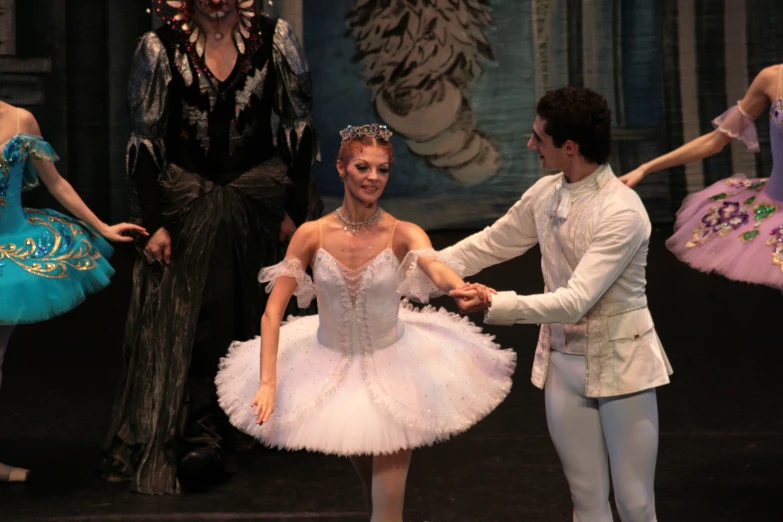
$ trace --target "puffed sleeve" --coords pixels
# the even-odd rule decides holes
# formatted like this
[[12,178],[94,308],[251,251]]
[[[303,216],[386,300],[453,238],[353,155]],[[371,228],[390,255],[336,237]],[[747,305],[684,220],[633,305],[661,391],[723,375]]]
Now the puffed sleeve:
[[313,94],[309,68],[302,46],[288,23],[278,18],[274,31],[272,56],[277,75],[274,108],[280,119],[277,137],[278,148],[289,165],[289,175],[293,184],[286,210],[298,225],[309,218],[317,217],[315,209],[320,205],[320,200],[315,193],[310,176],[310,168],[315,161],[320,159],[318,142],[312,115]]
[[127,148],[126,163],[127,174],[135,183],[139,198],[143,224],[152,235],[161,225],[162,221],[160,205],[158,179],[165,166],[165,143],[168,108],[168,97],[169,85],[172,79],[168,56],[163,43],[154,32],[147,32],[140,41],[133,57],[128,87],[127,100],[132,129]]

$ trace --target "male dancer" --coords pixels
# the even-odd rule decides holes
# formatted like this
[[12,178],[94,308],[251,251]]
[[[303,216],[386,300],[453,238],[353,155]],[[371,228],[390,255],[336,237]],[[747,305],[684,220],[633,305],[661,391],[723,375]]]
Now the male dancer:
[[[465,275],[472,275],[489,266],[514,258],[540,242],[546,293],[521,297],[510,291],[495,294],[484,318],[489,325],[542,324],[532,375],[533,384],[544,389],[548,428],[571,489],[575,522],[612,522],[609,498],[611,476],[617,507],[623,522],[655,522],[654,477],[658,439],[656,387],[668,383],[671,369],[654,328],[645,293],[645,269],[651,226],[641,199],[616,178],[607,162],[610,151],[611,115],[605,100],[591,89],[570,87],[548,92],[539,102],[528,148],[538,153],[545,169],[562,171],[538,180],[500,221],[445,250],[465,263]],[[463,313],[482,309],[475,299],[469,304],[459,300]],[[469,287],[451,292],[453,297],[470,297]]]

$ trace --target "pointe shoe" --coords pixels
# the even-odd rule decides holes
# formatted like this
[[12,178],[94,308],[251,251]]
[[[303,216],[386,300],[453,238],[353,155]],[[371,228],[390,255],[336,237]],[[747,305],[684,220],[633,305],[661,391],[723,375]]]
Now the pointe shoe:
[[112,474],[105,477],[105,480],[110,483],[118,483],[127,481],[130,479],[114,474]]
[[29,480],[31,473],[29,470],[21,468],[12,468],[8,478],[8,482],[26,482]]

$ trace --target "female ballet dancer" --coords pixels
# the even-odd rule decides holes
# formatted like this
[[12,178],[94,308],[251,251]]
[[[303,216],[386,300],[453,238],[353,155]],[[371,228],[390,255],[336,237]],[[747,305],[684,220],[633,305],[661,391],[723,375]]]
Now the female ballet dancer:
[[[15,325],[40,322],[64,313],[78,306],[88,295],[107,287],[114,270],[107,260],[114,250],[103,238],[121,242],[133,241],[127,234],[132,232],[147,235],[144,228],[126,222],[111,226],[104,223],[89,209],[67,181],[60,176],[53,164],[58,158],[52,147],[41,136],[37,122],[29,112],[0,101],[0,215],[0,385],[2,381],[2,361]],[[37,187],[40,178],[57,201],[82,222],[52,210],[22,208],[21,192]],[[29,470],[0,464],[0,481],[23,482],[29,478]]]
[[650,173],[700,160],[718,153],[734,138],[743,142],[751,152],[759,152],[759,144],[754,120],[769,106],[770,137],[773,160],[773,167],[769,178],[749,179],[741,174],[719,181],[707,188],[688,196],[678,212],[673,236],[667,240],[667,247],[682,261],[702,272],[715,272],[734,280],[765,285],[783,290],[783,157],[783,64],[765,68],[756,77],[742,100],[713,121],[715,130],[643,165],[619,179],[629,186],[633,186]]
[[[419,311],[401,299],[404,295],[422,301],[465,285],[452,268],[452,260],[434,251],[426,233],[414,224],[398,220],[377,206],[389,178],[392,161],[391,131],[376,124],[345,128],[336,167],[346,189],[341,207],[318,221],[303,224],[293,237],[284,262],[262,270],[259,279],[272,291],[262,319],[262,337],[232,346],[216,378],[220,403],[234,425],[272,447],[307,450],[350,457],[362,481],[365,499],[373,522],[402,520],[405,486],[412,449],[444,440],[469,428],[493,410],[509,394],[516,356],[512,350],[502,350],[477,327],[457,315],[429,307]],[[302,308],[317,297],[319,315],[292,319],[281,327],[284,309],[293,294]],[[491,290],[478,284],[470,300],[489,303]],[[313,269],[313,281],[304,270],[309,264]]]

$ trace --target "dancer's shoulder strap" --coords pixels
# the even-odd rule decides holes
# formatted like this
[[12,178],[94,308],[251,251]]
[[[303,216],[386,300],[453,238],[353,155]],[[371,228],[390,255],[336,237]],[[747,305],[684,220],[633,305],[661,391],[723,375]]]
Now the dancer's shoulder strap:
[[395,221],[395,222],[391,231],[387,248],[392,248],[393,246],[393,242],[395,234],[396,228],[400,221],[399,220]]

